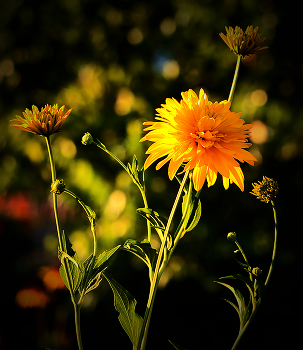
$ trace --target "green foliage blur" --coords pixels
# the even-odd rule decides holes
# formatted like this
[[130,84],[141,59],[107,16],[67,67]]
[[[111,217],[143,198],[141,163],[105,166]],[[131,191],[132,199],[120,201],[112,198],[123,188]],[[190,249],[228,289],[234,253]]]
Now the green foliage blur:
[[[218,35],[228,26],[258,26],[269,49],[242,60],[232,111],[243,112],[244,121],[254,124],[251,152],[259,159],[255,166],[244,165],[245,189],[243,193],[234,184],[225,192],[220,175],[215,186],[201,190],[202,216],[199,225],[182,239],[163,278],[162,288],[157,296],[147,349],[173,349],[167,339],[173,340],[187,348],[229,349],[238,333],[237,315],[220,297],[230,297],[225,290],[213,282],[220,276],[240,272],[234,260],[233,245],[225,240],[228,231],[235,231],[250,261],[266,271],[270,262],[273,237],[272,209],[249,194],[252,189],[251,183],[261,180],[264,174],[279,182],[280,192],[277,202],[279,226],[278,257],[267,297],[241,346],[246,349],[269,348],[286,343],[290,349],[295,340],[287,335],[296,330],[286,320],[295,318],[296,312],[291,303],[296,297],[297,283],[295,278],[299,252],[298,238],[299,219],[302,209],[299,203],[302,195],[303,115],[301,92],[303,65],[297,46],[299,41],[299,13],[289,0],[286,8],[281,1],[265,0],[172,0],[168,1],[118,0],[107,1],[91,0],[5,0],[0,2],[0,212],[1,299],[0,349],[74,349],[76,345],[72,312],[68,292],[61,285],[47,284],[47,271],[58,270],[57,239],[50,192],[51,175],[44,138],[9,127],[9,121],[33,105],[39,107],[57,103],[73,110],[59,133],[52,136],[58,178],[96,212],[99,250],[104,251],[131,238],[139,240],[146,238],[146,226],[143,218],[134,211],[143,204],[137,189],[123,169],[98,148],[80,144],[83,133],[90,132],[125,163],[130,162],[135,152],[140,165],[144,163],[147,144],[138,143],[143,134],[143,122],[154,119],[156,109],[170,97],[180,100],[182,91],[204,89],[212,102],[227,99],[237,59]],[[82,323],[84,348],[118,348],[131,346],[118,322],[109,285],[104,280],[98,288],[89,295],[83,308]],[[142,314],[147,300],[148,280],[146,267],[127,253],[122,252],[109,269],[119,282],[132,293],[138,302],[137,311]],[[84,259],[91,253],[92,241],[85,214],[74,200],[62,194],[59,198],[61,221],[80,258]],[[146,172],[147,191],[150,207],[164,216],[168,216],[178,188],[177,181],[169,182],[166,167],[158,171],[151,167]],[[24,289],[38,292],[41,303],[30,308],[30,301],[24,306],[17,297]]]

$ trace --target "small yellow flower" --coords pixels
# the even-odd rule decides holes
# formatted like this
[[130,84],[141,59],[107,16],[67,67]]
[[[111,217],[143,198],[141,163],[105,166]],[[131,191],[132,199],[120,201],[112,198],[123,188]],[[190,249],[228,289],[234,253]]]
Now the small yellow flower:
[[253,188],[252,192],[249,192],[252,194],[262,201],[268,203],[276,198],[278,193],[279,188],[278,187],[278,183],[272,179],[265,176],[263,176],[263,180],[258,182],[259,183],[253,183]]
[[225,27],[227,34],[225,35],[222,33],[219,34],[220,36],[227,45],[236,55],[244,57],[254,54],[259,51],[260,51],[265,49],[269,47],[261,47],[261,45],[266,38],[265,37],[261,38],[261,34],[258,33],[258,26],[254,29],[252,25],[248,26],[245,32],[239,27],[237,25],[234,30],[232,27]]
[[41,108],[41,112],[35,105],[32,106],[32,110],[26,109],[23,113],[24,119],[20,116],[15,116],[18,118],[10,121],[14,124],[11,124],[12,127],[39,135],[48,136],[53,134],[59,132],[61,127],[72,110],[73,109],[69,109],[64,115],[64,110],[65,106],[63,106],[58,109],[58,103],[52,106],[47,104],[44,108]]
[[255,157],[244,149],[252,146],[247,141],[251,124],[245,124],[244,120],[240,119],[241,113],[230,112],[230,102],[224,101],[212,103],[201,88],[198,96],[192,89],[182,93],[182,99],[179,104],[178,100],[168,98],[161,108],[157,109],[158,115],[156,122],[145,122],[144,125],[150,125],[144,131],[149,131],[140,141],[150,141],[154,142],[148,149],[146,153],[149,155],[144,164],[145,169],[160,158],[165,157],[156,166],[157,170],[169,161],[168,174],[171,181],[181,166],[183,171],[193,170],[193,183],[196,190],[200,190],[206,179],[209,187],[216,182],[218,172],[222,175],[224,188],[228,188],[230,183],[235,183],[243,192],[244,188],[244,175],[237,160],[254,165]]

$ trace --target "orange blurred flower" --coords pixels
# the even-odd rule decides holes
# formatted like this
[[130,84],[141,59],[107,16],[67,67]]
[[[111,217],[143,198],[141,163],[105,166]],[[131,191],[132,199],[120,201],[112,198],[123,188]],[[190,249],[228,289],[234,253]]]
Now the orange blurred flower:
[[265,49],[269,47],[261,47],[261,45],[266,38],[261,38],[261,34],[258,33],[258,26],[254,29],[252,25],[248,26],[245,32],[239,27],[237,25],[234,30],[232,27],[225,27],[227,34],[225,35],[222,33],[219,34],[220,36],[231,50],[237,55],[244,57],[247,55],[255,54],[257,52]]
[[60,131],[60,127],[61,127],[72,110],[73,109],[69,109],[64,115],[64,110],[65,106],[58,108],[58,103],[52,106],[47,104],[44,108],[41,108],[41,112],[35,105],[32,106],[32,110],[26,109],[23,113],[24,119],[20,116],[15,116],[18,118],[10,121],[14,123],[11,126],[25,131],[34,133],[39,135],[48,136]]
[[64,289],[65,285],[61,277],[58,269],[53,267],[46,267],[46,266],[40,268],[39,275],[43,281],[43,282],[45,286],[49,291],[53,291],[57,289]]
[[31,308],[36,307],[43,308],[48,304],[49,300],[48,296],[42,291],[37,290],[33,288],[30,288],[26,289],[19,290],[16,296],[16,303],[17,303],[19,307],[26,308]]
[[148,140],[154,142],[148,149],[146,153],[149,155],[144,164],[145,169],[161,157],[166,157],[157,164],[156,169],[160,169],[165,163],[169,162],[168,173],[171,181],[183,163],[185,171],[193,169],[193,182],[196,190],[201,190],[206,178],[209,186],[213,185],[216,181],[218,172],[222,175],[224,188],[228,188],[230,183],[235,183],[243,192],[244,188],[244,176],[237,160],[254,165],[255,157],[243,148],[248,148],[252,145],[246,141],[252,124],[244,124],[244,120],[240,119],[241,113],[230,112],[230,102],[225,101],[212,103],[208,99],[202,88],[198,95],[192,90],[182,93],[182,99],[180,103],[174,99],[166,99],[166,104],[157,110],[158,122],[145,122],[144,125],[151,125],[144,130],[149,131],[140,141]]

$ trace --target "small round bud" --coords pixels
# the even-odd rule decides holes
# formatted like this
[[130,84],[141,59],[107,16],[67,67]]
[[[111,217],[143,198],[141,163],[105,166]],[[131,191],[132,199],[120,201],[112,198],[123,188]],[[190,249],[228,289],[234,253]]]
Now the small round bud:
[[258,267],[256,267],[252,269],[252,273],[257,276],[260,276],[262,274],[262,270]]
[[87,145],[92,143],[93,142],[93,138],[90,133],[87,132],[87,134],[86,132],[82,138],[82,144]]
[[232,242],[236,242],[237,238],[236,240],[236,233],[234,232],[229,232],[227,236],[227,240],[231,241]]
[[64,193],[65,188],[65,184],[63,179],[59,180],[58,179],[54,181],[51,185],[51,191],[49,191],[58,195],[60,195],[63,191]]

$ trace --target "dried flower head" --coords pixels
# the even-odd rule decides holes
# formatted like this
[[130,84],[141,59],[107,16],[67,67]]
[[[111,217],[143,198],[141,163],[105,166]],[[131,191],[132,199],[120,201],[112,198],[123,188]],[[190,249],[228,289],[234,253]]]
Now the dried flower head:
[[248,148],[252,145],[247,141],[251,124],[244,124],[244,120],[240,119],[241,113],[230,112],[230,102],[225,101],[212,103],[208,99],[202,88],[198,96],[192,89],[182,93],[182,99],[179,104],[178,100],[168,98],[161,108],[157,109],[158,121],[154,122],[145,122],[144,125],[150,125],[144,131],[149,131],[140,141],[150,141],[154,142],[148,149],[146,153],[149,155],[144,164],[145,169],[158,159],[164,157],[156,166],[157,170],[169,161],[168,174],[171,181],[180,167],[184,165],[183,171],[193,170],[193,181],[194,187],[197,191],[201,189],[206,179],[209,187],[216,182],[218,172],[222,175],[224,188],[228,188],[230,183],[235,183],[243,192],[244,188],[244,176],[239,164],[236,160],[254,165],[255,157],[243,148]]
[[227,34],[225,35],[222,33],[219,34],[220,36],[227,45],[236,55],[244,57],[265,49],[269,47],[261,47],[261,45],[266,38],[265,37],[261,38],[261,34],[258,33],[258,26],[254,29],[252,25],[248,26],[245,32],[239,27],[237,25],[234,30],[232,27],[225,27]]
[[54,133],[59,132],[61,127],[72,110],[73,109],[69,109],[64,115],[64,110],[65,106],[58,108],[58,103],[52,106],[47,104],[44,108],[41,108],[41,112],[35,105],[32,106],[32,110],[26,109],[23,113],[24,119],[20,116],[15,116],[18,118],[10,121],[12,122],[11,126],[15,128],[36,134],[46,136],[52,135]]
[[278,187],[278,183],[272,179],[265,176],[263,176],[263,180],[258,182],[259,183],[253,183],[253,188],[252,192],[249,192],[252,194],[262,201],[268,203],[276,198],[278,193],[279,188]]

